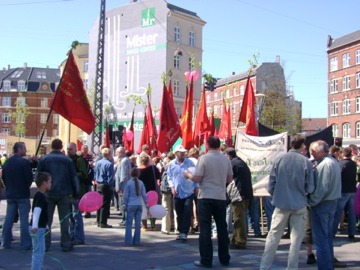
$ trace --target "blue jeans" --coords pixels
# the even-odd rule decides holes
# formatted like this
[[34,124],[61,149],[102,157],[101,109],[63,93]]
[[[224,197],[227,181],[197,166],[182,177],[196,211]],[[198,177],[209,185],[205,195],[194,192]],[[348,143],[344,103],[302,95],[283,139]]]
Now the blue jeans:
[[334,216],[336,209],[337,202],[336,201],[331,201],[323,202],[311,208],[311,220],[312,234],[314,242],[316,246],[317,264],[319,269],[325,270],[330,269],[334,269],[333,262],[334,258],[333,243],[333,228]]
[[[140,233],[141,221],[142,209],[142,205],[128,205],[126,210],[127,212],[126,226],[125,237],[125,244],[132,244],[136,245],[140,244]],[[133,219],[135,219],[135,230],[133,238],[132,236],[132,227]]]
[[177,198],[179,197],[174,197],[174,206],[177,216],[177,230],[181,233],[188,234],[189,229],[191,224],[191,218],[193,214],[193,204],[194,196],[193,194],[188,197],[183,199]]
[[200,231],[199,242],[199,249],[200,251],[201,263],[206,266],[212,266],[213,254],[213,247],[211,237],[211,226],[212,216],[213,216],[217,227],[218,247],[218,254],[219,260],[222,264],[226,264],[230,261],[229,248],[229,241],[226,220],[226,200],[204,199],[198,199],[198,205],[197,203],[199,214]]
[[354,207],[355,193],[342,193],[342,197],[337,200],[337,206],[334,218],[333,229],[333,235],[335,236],[337,231],[341,216],[345,208],[345,206],[347,206],[348,214],[348,236],[354,236],[356,233],[356,219]]
[[272,203],[272,197],[270,196],[264,196],[263,199],[263,201],[265,212],[267,219],[267,227],[269,233],[271,226],[272,217],[275,207]]
[[82,213],[78,208],[79,202],[76,203],[73,199],[72,201],[71,199],[70,210],[72,213],[69,218],[70,222],[70,235],[71,241],[84,242],[85,242],[84,225],[83,220]]
[[258,196],[254,196],[251,200],[250,204],[249,211],[251,222],[252,226],[253,224],[254,231],[254,235],[258,236],[261,234],[260,227],[260,200]]
[[31,233],[31,227],[29,227],[29,231],[31,235],[32,239],[33,248],[32,263],[32,270],[36,270],[43,269],[43,260],[45,252],[45,239],[44,235],[46,231],[46,228],[38,228],[36,234]]
[[12,239],[12,229],[15,215],[19,210],[20,220],[20,224],[21,246],[22,249],[31,249],[32,245],[28,227],[29,227],[30,198],[26,198],[24,199],[7,199],[7,208],[5,220],[2,231],[2,246],[6,248],[10,248]]

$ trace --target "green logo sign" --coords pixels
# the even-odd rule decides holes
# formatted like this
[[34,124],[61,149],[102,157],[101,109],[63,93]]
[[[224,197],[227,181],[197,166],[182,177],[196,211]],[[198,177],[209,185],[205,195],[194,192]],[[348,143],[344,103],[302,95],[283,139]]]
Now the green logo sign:
[[148,9],[142,10],[142,27],[146,27],[155,25],[155,8],[152,8]]

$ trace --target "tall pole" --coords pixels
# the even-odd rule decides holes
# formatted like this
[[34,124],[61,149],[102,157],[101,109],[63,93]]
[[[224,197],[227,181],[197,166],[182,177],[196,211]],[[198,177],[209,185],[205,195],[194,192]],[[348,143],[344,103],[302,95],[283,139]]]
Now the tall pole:
[[91,148],[95,154],[96,147],[100,147],[102,140],[102,124],[103,102],[103,77],[104,57],[105,23],[105,4],[106,0],[101,0],[100,12],[99,21],[98,44],[97,51],[96,77],[95,93],[94,98],[94,111],[95,125],[95,129],[92,134],[92,143]]

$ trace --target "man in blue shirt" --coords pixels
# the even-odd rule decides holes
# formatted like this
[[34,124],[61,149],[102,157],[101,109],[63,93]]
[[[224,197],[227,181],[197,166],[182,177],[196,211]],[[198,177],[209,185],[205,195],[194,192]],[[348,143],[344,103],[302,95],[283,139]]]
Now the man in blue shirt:
[[101,194],[103,199],[103,203],[101,207],[97,212],[97,219],[98,227],[105,228],[112,228],[112,226],[107,224],[108,219],[110,214],[110,206],[112,194],[114,187],[115,182],[114,181],[114,167],[112,161],[111,163],[112,158],[112,154],[110,148],[104,148],[101,152],[103,158],[96,162],[95,169],[95,179],[97,183],[97,191]]
[[174,205],[177,216],[177,222],[178,228],[177,228],[180,233],[176,239],[177,240],[186,240],[188,232],[190,227],[193,208],[194,193],[197,193],[198,189],[198,184],[191,181],[185,178],[183,174],[187,169],[191,167],[195,167],[195,165],[190,159],[186,158],[186,154],[187,150],[181,145],[178,145],[175,150],[176,159],[170,162],[167,173],[169,185],[172,191],[174,199]]

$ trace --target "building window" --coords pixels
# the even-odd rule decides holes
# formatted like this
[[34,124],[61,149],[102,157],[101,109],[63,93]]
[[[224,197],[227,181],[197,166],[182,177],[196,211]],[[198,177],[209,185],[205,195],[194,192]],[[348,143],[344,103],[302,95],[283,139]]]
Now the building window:
[[343,125],[343,138],[350,138],[351,129],[350,128],[350,123],[346,123],[344,124]]
[[330,83],[330,93],[334,93],[338,92],[338,80],[336,79],[332,79]]
[[174,80],[173,87],[173,95],[176,96],[180,96],[180,81],[178,80]]
[[[43,136],[46,137],[47,137],[47,131],[46,129]],[[40,129],[40,134],[39,135],[41,136],[43,132],[43,129]]]
[[16,70],[11,76],[11,78],[19,78],[20,76],[23,72],[22,70]]
[[343,61],[342,60],[343,64],[343,68],[349,67],[350,65],[350,53],[346,53],[344,54],[343,54],[342,59]]
[[25,107],[26,105],[26,98],[24,97],[17,97],[17,101],[19,106],[21,107]]
[[86,79],[83,80],[84,88],[87,92],[88,90],[88,80]]
[[195,47],[195,32],[190,31],[189,34],[189,46],[194,47]]
[[41,98],[41,108],[47,108],[48,106],[48,98]]
[[218,99],[218,93],[216,93],[218,92],[214,93],[214,101],[217,101]]
[[214,114],[217,115],[218,113],[218,107],[216,104],[214,107]]
[[54,129],[53,131],[52,129],[52,134],[53,132],[52,137],[58,137],[58,130]]
[[206,97],[206,102],[208,103],[212,102],[210,101],[211,97],[210,94],[207,94]]
[[46,79],[46,72],[44,71],[37,71],[36,75],[38,79]]
[[230,98],[230,89],[225,90],[226,92],[226,98]]
[[350,112],[350,99],[347,99],[343,100],[343,114],[349,114]]
[[223,105],[220,105],[220,116],[224,115],[223,114]]
[[16,119],[16,123],[20,123],[18,122],[22,123],[25,123],[25,113],[21,113],[20,117]]
[[347,75],[343,77],[343,90],[350,90],[350,77],[351,76]]
[[244,95],[244,90],[245,86],[243,85],[241,85],[240,88],[240,95]]
[[338,125],[334,124],[332,126],[333,137],[338,137]]
[[9,81],[4,81],[3,84],[3,91],[10,91],[11,87],[11,82]]
[[359,113],[360,111],[360,97],[357,97],[356,100],[356,113]]
[[18,81],[18,91],[25,91],[25,81]]
[[237,88],[235,87],[233,87],[233,96],[235,97],[237,93]]
[[355,74],[356,88],[360,88],[360,72]]
[[338,115],[338,102],[336,101],[332,102],[331,101],[330,110],[330,115],[335,116],[333,115]]
[[357,122],[356,125],[356,138],[359,138],[360,136],[360,122]]
[[[234,114],[236,113],[236,102],[233,102],[232,111]],[[235,115],[233,116],[235,117]]]
[[180,110],[181,108],[180,107],[176,107],[175,110],[178,117],[180,114]]
[[40,123],[44,124],[45,122],[46,124],[47,115],[48,114],[40,114]]
[[2,106],[5,107],[11,107],[11,97],[3,97],[2,100]]
[[175,27],[174,30],[174,40],[176,43],[180,43],[180,32],[181,32],[179,27]]
[[10,115],[7,113],[2,113],[2,123],[10,123],[11,121]]
[[58,124],[59,122],[59,115],[57,114],[53,114],[53,124]]
[[10,136],[10,128],[2,128],[1,131],[1,133],[9,134]]
[[196,60],[194,58],[190,57],[189,60],[189,70],[191,71],[195,70],[194,60]]
[[337,57],[334,57],[330,59],[330,71],[334,71],[338,69],[338,61]]
[[178,56],[174,56],[174,68],[176,69],[180,69],[180,58]]
[[87,72],[88,70],[88,68],[89,60],[84,60],[83,65],[84,63],[84,70],[82,71]]
[[360,64],[360,50],[356,50],[355,55],[356,64]]

